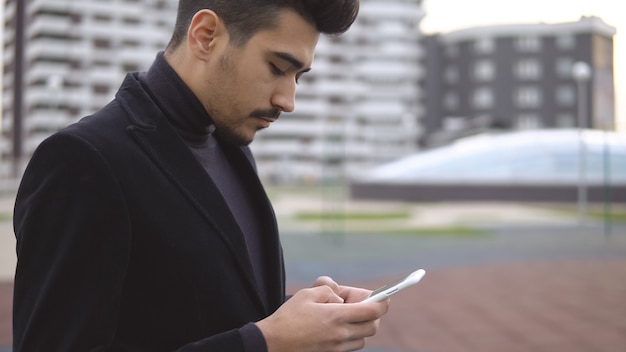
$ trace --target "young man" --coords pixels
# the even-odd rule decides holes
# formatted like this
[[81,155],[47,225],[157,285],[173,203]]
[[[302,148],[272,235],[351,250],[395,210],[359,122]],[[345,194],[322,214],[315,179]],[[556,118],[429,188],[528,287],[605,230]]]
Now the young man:
[[285,301],[283,260],[273,211],[255,171],[248,146],[259,129],[269,127],[283,111],[293,111],[297,79],[311,67],[319,33],[339,34],[351,26],[358,10],[358,0],[299,1],[293,0],[180,0],[176,29],[170,44],[147,72],[128,74],[114,100],[100,111],[45,140],[35,153],[23,177],[16,202],[14,218],[18,257],[14,302],[14,351],[351,351],[363,348],[365,338],[376,333],[379,319],[388,310],[388,302],[355,304],[369,294],[368,290],[339,285],[327,277],[320,277],[313,285]]

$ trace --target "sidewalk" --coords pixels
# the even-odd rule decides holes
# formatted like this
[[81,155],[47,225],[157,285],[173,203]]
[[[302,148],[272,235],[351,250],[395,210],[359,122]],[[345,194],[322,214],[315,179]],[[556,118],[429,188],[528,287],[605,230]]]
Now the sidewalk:
[[[358,229],[350,229],[354,234],[322,234],[314,223],[304,224],[292,218],[293,212],[305,209],[327,209],[329,205],[292,198],[275,201],[285,252],[289,292],[305,287],[319,275],[330,275],[341,283],[371,288],[375,288],[400,277],[419,267],[426,268],[427,275],[418,285],[393,297],[389,314],[383,318],[378,335],[368,340],[367,352],[522,352],[626,352],[626,224],[614,225],[611,236],[605,237],[601,223],[592,221],[586,226],[579,226],[574,215],[565,215],[533,206],[509,204],[428,204],[411,206],[412,216],[400,225],[396,219],[381,225],[381,230],[393,224],[407,227],[406,222],[423,226],[470,226],[491,232],[485,236],[463,236],[391,235],[384,233],[359,233]],[[10,318],[14,244],[11,228],[6,222],[0,222],[0,258],[6,261],[0,267],[0,346],[10,346]],[[355,209],[381,211],[404,211],[406,204],[359,203]],[[10,209],[11,201],[0,201],[0,212]],[[353,226],[342,222],[338,228]]]
[[[373,226],[363,226],[361,234],[348,223],[338,223],[336,229],[346,228],[357,233],[350,236],[342,233],[315,235],[315,229],[303,227],[282,211],[293,213],[307,209],[306,201],[302,199],[288,207],[278,204],[286,259],[289,292],[305,287],[319,275],[329,275],[339,282],[373,289],[400,278],[417,268],[426,268],[427,274],[418,285],[393,297],[390,312],[383,318],[379,333],[367,341],[370,351],[467,352],[626,352],[626,224],[612,224],[609,233],[601,220],[587,219],[585,225],[580,225],[576,212],[572,213],[550,210],[543,206],[503,203],[445,203],[412,205],[413,215],[406,226],[442,227],[463,226],[489,231],[492,235],[467,237],[415,235],[371,234]],[[381,211],[399,210],[406,204],[371,204],[348,204],[348,212],[370,209]],[[316,204],[317,209],[329,209],[328,204]]]
[[[378,335],[369,340],[369,346],[405,351],[452,352],[474,351],[485,352],[626,352],[626,282],[626,259],[606,259],[505,264],[431,270],[416,288],[397,294],[393,299],[389,314],[383,319]],[[386,280],[362,284],[376,288]]]
[[[382,321],[379,333],[368,341],[368,351],[475,352],[620,352],[626,351],[626,282],[626,259],[588,260],[522,263],[439,269],[431,270],[418,286],[394,296],[388,315]],[[0,284],[0,341],[0,345],[10,345],[10,283]],[[363,281],[354,283],[366,287],[378,287],[389,281],[392,277],[369,281]],[[303,286],[290,285],[292,290]]]

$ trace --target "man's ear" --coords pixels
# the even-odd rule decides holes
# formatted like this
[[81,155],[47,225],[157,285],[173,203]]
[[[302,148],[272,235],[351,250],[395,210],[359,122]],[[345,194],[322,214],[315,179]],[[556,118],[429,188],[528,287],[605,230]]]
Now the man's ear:
[[208,9],[204,9],[195,14],[189,26],[187,38],[189,46],[193,54],[200,59],[204,60],[208,58],[209,53],[215,48],[217,40],[222,38],[226,33],[226,31],[222,21],[216,13]]

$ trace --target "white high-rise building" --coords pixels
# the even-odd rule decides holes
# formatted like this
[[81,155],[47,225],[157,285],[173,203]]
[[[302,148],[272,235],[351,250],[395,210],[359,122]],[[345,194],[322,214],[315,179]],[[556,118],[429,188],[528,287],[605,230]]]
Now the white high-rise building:
[[[269,129],[259,133],[252,147],[257,159],[261,176],[268,179],[287,181],[334,179],[347,174],[415,151],[421,128],[419,123],[422,112],[418,82],[422,74],[419,23],[424,15],[419,0],[361,0],[361,11],[355,24],[344,36],[320,38],[312,72],[304,75],[298,90],[295,113],[285,115]],[[126,72],[147,69],[158,51],[163,50],[170,38],[175,19],[177,0],[5,0],[5,20],[2,141],[0,145],[3,159],[1,175],[11,174],[10,160],[18,147],[23,158],[18,168],[23,166],[39,143],[53,132],[99,109],[112,99]],[[23,71],[21,85],[16,80],[15,48],[20,42],[16,34],[18,5],[24,6]],[[14,87],[22,87],[22,112],[16,124]]]
[[420,102],[421,93],[418,83],[424,74],[420,61],[424,55],[420,42],[421,36],[419,25],[424,15],[420,0],[361,0],[360,12],[355,23],[346,34],[336,37],[321,36],[317,49],[312,71],[304,75],[298,87],[295,112],[283,115],[278,123],[258,134],[251,146],[259,164],[259,172],[263,178],[278,181],[316,181],[339,178],[414,152],[422,130],[419,123],[424,110]]
[[[45,138],[57,130],[102,107],[112,99],[126,72],[147,69],[159,50],[163,50],[168,42],[174,25],[177,1],[169,0],[5,0],[4,58],[2,144],[2,175],[13,173],[18,175],[37,145]],[[22,75],[16,74],[19,68],[15,47],[23,44]],[[11,170],[9,159],[14,158],[16,147],[23,159],[17,162],[17,170]],[[21,114],[18,107],[16,120],[16,102],[14,94],[17,87],[22,95]],[[19,37],[19,6],[23,6],[23,35]]]

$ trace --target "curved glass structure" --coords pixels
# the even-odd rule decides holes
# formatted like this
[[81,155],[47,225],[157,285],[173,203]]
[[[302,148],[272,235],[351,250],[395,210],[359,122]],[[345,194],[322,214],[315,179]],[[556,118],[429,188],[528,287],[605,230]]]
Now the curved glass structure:
[[490,133],[466,138],[444,147],[420,152],[376,168],[354,179],[358,182],[394,183],[425,183],[429,182],[463,184],[473,183],[484,184],[557,184],[570,185],[581,181],[581,165],[585,166],[582,175],[586,183],[599,185],[608,182],[615,184],[626,184],[626,136],[615,133],[596,130],[585,130],[580,133],[575,128],[562,130],[534,130],[500,133]]

